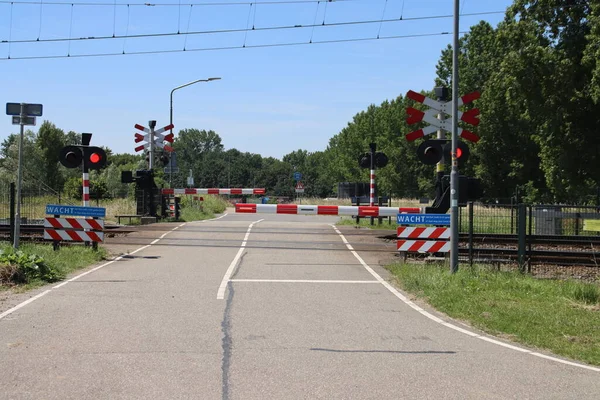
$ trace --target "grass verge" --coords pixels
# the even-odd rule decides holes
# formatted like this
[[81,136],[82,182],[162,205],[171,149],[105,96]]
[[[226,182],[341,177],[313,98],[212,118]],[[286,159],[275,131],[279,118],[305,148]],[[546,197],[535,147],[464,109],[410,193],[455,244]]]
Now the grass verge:
[[574,281],[539,280],[516,272],[497,272],[480,267],[462,269],[454,275],[450,274],[447,267],[395,264],[387,267],[398,280],[399,284],[404,290],[424,299],[437,309],[453,318],[469,322],[473,326],[494,335],[516,341],[532,347],[548,350],[556,354],[600,366],[600,289],[599,285]]
[[227,201],[220,196],[210,195],[204,195],[202,201],[194,200],[194,196],[186,196],[182,197],[182,204],[180,220],[187,222],[214,218],[215,214],[222,213],[225,211],[228,205]]
[[16,253],[9,243],[0,243],[0,280],[0,290],[10,288],[22,291],[38,287],[47,283],[61,280],[73,271],[86,267],[106,258],[107,254],[106,250],[101,247],[95,252],[91,247],[77,246],[61,247],[59,251],[54,251],[51,244],[22,244]]

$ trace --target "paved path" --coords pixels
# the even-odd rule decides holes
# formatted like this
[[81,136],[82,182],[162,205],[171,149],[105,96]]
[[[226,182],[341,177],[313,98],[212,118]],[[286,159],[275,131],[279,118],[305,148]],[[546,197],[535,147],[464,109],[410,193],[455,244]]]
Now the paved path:
[[50,286],[25,296],[40,295],[28,303],[0,309],[0,399],[448,399],[600,399],[600,368],[571,365],[519,347],[512,348],[413,304],[386,282],[388,274],[379,265],[383,243],[356,235],[356,229],[336,229],[331,225],[337,217],[230,214],[216,220],[184,224],[156,241],[163,234],[128,239],[131,250],[142,249],[66,283]]

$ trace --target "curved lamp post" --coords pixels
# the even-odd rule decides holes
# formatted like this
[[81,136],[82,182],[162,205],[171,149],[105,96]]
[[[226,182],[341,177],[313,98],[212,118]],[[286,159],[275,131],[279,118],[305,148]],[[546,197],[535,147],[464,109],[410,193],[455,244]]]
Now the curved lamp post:
[[[173,93],[177,90],[197,83],[202,82],[208,82],[222,79],[219,77],[210,77],[212,78],[205,79],[201,79],[190,82],[176,87],[171,90],[170,95],[170,125],[172,125],[173,121]],[[172,176],[172,172],[170,172],[169,186],[171,186]],[[170,128],[170,134],[172,134],[174,129]]]
[[[210,77],[212,78],[205,79],[201,79],[190,82],[174,88],[171,92],[170,95],[170,124],[174,123],[173,122],[173,93],[177,90],[197,83],[202,82],[208,82],[222,79],[219,77]],[[172,134],[172,128],[171,130],[170,134],[171,132]]]

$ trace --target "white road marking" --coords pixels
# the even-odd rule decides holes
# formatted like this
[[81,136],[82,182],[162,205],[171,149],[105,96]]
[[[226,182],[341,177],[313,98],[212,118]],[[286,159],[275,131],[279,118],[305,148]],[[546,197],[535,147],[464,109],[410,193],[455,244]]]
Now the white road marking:
[[362,281],[346,280],[301,280],[279,279],[230,279],[231,282],[264,282],[271,283],[269,282],[280,283],[341,283],[364,284],[379,284],[379,282],[375,280]]
[[426,317],[442,325],[472,337],[510,349],[564,364],[597,372],[600,372],[600,368],[590,366],[573,362],[542,354],[516,346],[505,343],[495,339],[472,332],[445,321],[426,311],[411,301],[403,295],[396,289],[387,282],[368,265],[353,249],[344,236],[335,225],[330,224],[355,257],[372,276],[398,298],[406,304]]
[[236,266],[240,259],[245,247],[251,230],[254,225],[264,220],[265,219],[260,219],[260,220],[253,222],[250,224],[243,240],[241,246],[225,274],[219,287],[217,294],[217,299],[224,299],[225,292],[227,285]]
[[[124,256],[118,256],[117,258],[78,275],[52,287],[52,288],[40,293],[2,313],[0,313],[0,320],[21,308],[42,297],[53,290],[57,289],[84,276],[96,271],[111,264],[124,258]],[[175,227],[172,230],[161,235],[159,239],[154,240],[150,245],[145,245],[125,255],[131,255],[150,247],[171,232],[187,224],[183,223]],[[229,214],[226,213],[219,217],[207,220],[197,221],[202,222],[213,221],[224,217]]]
[[0,319],[1,319],[32,302],[40,298],[50,292],[52,290],[47,290],[43,292],[42,292],[35,296],[27,300],[0,314]]

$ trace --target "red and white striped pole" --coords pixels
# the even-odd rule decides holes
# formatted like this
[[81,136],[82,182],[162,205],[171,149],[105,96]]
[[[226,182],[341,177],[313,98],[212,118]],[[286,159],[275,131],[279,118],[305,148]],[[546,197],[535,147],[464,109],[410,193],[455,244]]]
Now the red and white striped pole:
[[[89,192],[89,171],[87,166],[86,153],[85,149],[82,149],[83,153],[82,168],[82,191],[83,207],[89,207],[89,201],[90,197]],[[86,147],[90,145],[92,134],[90,133],[82,133],[82,145]]]
[[370,148],[371,152],[370,163],[370,206],[375,206],[376,189],[375,178],[375,159],[376,147],[376,143],[370,143]]
[[83,206],[85,207],[89,207],[90,194],[89,193],[89,172],[85,169],[84,168],[83,175]]
[[375,169],[371,169],[370,174],[370,206],[374,206],[375,204]]

